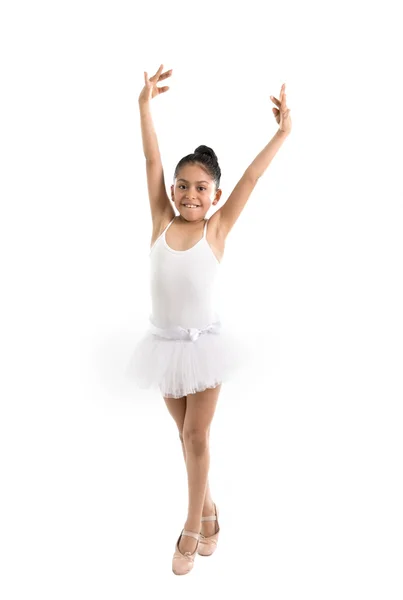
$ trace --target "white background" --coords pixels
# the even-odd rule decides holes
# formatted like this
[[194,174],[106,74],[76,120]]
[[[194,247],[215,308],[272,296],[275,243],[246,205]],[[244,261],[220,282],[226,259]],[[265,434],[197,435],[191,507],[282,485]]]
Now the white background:
[[[125,599],[242,597],[317,600],[402,599],[402,355],[402,136],[401,35],[395,2],[288,3],[150,2],[141,6],[132,2],[3,2],[0,14],[1,86],[1,422],[1,596],[5,599]],[[223,385],[212,427],[210,485],[221,514],[219,547],[213,558],[196,557],[193,573],[181,578],[172,574],[171,561],[176,541],[186,519],[187,486],[185,465],[175,424],[158,393],[137,391],[123,380],[121,371],[149,316],[148,261],[151,226],[137,99],[144,83],[143,72],[153,75],[161,64],[173,71],[168,92],[153,100],[152,111],[163,160],[167,192],[178,160],[203,143],[215,149],[223,173],[221,183],[224,202],[245,169],[278,130],[270,99],[285,81],[294,129],[259,182],[227,241],[223,270],[225,314],[256,341],[258,361],[245,379]]]

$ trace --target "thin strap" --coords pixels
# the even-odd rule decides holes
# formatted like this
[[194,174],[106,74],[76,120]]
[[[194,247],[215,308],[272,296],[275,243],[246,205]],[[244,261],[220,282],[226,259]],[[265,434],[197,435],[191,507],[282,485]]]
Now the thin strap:
[[183,529],[182,534],[180,535],[184,536],[183,535],[195,538],[197,540],[201,539],[200,538],[200,534],[187,530]]
[[206,238],[206,233],[208,220],[206,220],[203,231],[203,237]]
[[217,520],[217,508],[215,504],[214,505],[214,510],[215,514],[212,516],[205,516],[201,518],[201,521],[213,521]]
[[150,256],[153,249],[157,243],[164,235],[166,231],[172,223],[174,220],[175,218],[175,216],[163,231],[158,237],[155,241],[153,245],[151,247],[149,252]]
[[175,218],[175,215],[174,217],[171,221],[167,226],[163,232],[164,234],[173,222]]

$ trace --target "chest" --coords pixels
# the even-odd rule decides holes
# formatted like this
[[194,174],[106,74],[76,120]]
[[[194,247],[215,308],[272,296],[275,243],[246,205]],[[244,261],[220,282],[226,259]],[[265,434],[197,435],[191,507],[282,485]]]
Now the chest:
[[[194,230],[196,229],[174,228],[171,225],[162,236],[165,239],[161,240],[168,248],[177,253],[188,251],[200,244],[203,237],[203,229]],[[216,229],[214,220],[211,218],[208,223],[206,234],[206,241],[218,263],[221,263],[224,255],[225,245],[225,240],[220,237]],[[169,221],[161,223],[158,229],[153,232],[151,240],[150,248],[152,248],[156,241],[161,235],[168,225]]]

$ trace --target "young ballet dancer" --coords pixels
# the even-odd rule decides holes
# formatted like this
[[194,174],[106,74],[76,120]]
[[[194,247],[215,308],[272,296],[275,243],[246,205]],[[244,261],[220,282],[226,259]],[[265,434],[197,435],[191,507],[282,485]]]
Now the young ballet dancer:
[[279,98],[269,97],[276,106],[272,108],[278,127],[274,136],[247,168],[226,201],[209,219],[205,214],[220,201],[222,193],[220,186],[221,171],[214,151],[206,145],[199,145],[194,152],[183,157],[176,166],[170,191],[171,199],[167,195],[160,153],[151,113],[151,101],[169,90],[169,86],[157,86],[172,75],[172,69],[164,72],[162,63],[152,78],[144,71],[144,86],[138,98],[152,223],[150,257],[151,313],[147,331],[132,354],[129,368],[140,387],[158,387],[167,407],[177,426],[186,465],[188,484],[188,511],[186,521],[177,541],[172,561],[172,571],[178,575],[188,573],[193,567],[196,554],[208,556],[216,550],[219,532],[218,510],[210,492],[208,474],[210,462],[209,445],[210,429],[222,383],[231,377],[237,364],[237,353],[229,333],[221,322],[214,305],[214,292],[227,237],[238,218],[257,183],[291,131],[290,109],[286,105],[285,83],[281,88]]

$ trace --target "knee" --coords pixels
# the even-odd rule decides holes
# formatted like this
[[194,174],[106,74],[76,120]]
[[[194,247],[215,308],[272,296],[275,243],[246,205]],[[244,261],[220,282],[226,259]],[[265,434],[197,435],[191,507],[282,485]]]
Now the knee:
[[182,438],[187,450],[196,454],[202,454],[206,449],[208,445],[208,430],[201,429],[196,427],[192,428],[184,429],[182,433]]

